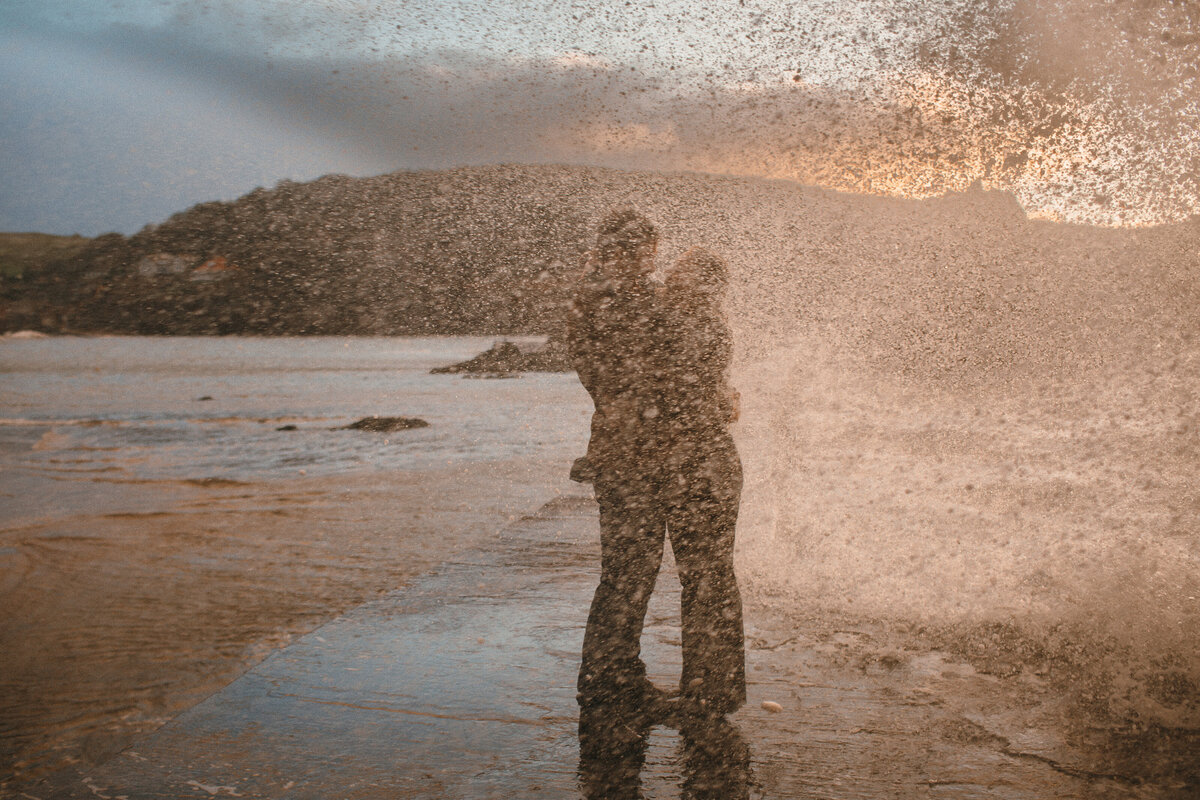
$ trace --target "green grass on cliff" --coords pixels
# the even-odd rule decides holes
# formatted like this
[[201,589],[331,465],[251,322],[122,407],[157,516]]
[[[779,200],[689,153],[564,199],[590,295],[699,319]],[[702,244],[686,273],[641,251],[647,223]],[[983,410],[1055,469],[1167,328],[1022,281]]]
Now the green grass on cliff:
[[63,236],[35,233],[0,233],[0,278],[22,278],[42,270],[53,261],[71,256],[80,251],[90,240],[80,235]]

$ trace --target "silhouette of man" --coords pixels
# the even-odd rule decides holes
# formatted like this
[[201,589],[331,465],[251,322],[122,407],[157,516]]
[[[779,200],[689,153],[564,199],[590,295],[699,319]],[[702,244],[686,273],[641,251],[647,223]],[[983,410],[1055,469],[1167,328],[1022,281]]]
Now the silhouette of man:
[[662,326],[657,284],[651,280],[658,237],[652,223],[630,209],[611,212],[600,225],[596,247],[573,300],[568,327],[568,346],[572,362],[595,405],[587,458],[589,474],[572,476],[591,478],[600,512],[601,578],[589,612],[577,687],[579,704],[585,709],[613,701],[650,711],[663,704],[664,694],[649,681],[640,653],[640,640],[647,608],[662,559],[666,520],[662,497],[662,419],[659,394]]

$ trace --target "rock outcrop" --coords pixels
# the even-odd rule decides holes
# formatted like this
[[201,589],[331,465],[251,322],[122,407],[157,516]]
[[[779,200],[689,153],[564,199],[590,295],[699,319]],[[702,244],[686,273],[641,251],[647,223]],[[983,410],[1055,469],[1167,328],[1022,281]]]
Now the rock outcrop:
[[[360,419],[340,429],[388,433],[393,432],[428,427],[429,423],[422,419],[410,417],[373,416]],[[277,429],[284,430],[287,426]]]
[[538,347],[527,348],[523,351],[517,344],[506,340],[497,341],[490,349],[464,362],[432,369],[431,374],[463,373],[472,374],[494,374],[498,375],[520,372],[568,372],[572,370],[565,344],[555,338]]

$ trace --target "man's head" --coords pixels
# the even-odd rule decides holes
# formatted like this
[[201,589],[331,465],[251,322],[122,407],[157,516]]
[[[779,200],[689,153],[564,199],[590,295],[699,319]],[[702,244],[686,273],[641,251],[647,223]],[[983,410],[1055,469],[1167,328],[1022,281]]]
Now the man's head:
[[653,258],[657,248],[658,236],[652,223],[631,208],[613,210],[602,221],[598,231],[597,252],[601,268],[613,277],[629,277],[646,275],[654,271]]

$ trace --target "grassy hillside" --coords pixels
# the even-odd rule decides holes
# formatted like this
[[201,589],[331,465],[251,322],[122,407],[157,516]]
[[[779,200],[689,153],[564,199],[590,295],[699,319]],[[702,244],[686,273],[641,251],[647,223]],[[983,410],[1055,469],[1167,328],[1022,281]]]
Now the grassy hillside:
[[38,273],[54,262],[77,256],[91,240],[81,236],[59,236],[36,233],[0,233],[0,279],[19,279]]

